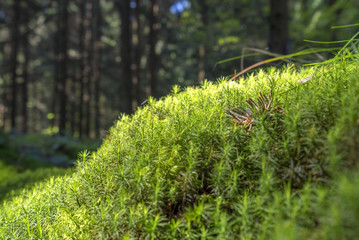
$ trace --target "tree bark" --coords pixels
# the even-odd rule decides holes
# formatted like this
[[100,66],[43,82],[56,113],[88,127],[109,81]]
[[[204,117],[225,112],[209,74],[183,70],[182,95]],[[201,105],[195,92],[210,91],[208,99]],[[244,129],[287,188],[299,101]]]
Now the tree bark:
[[[28,10],[24,8],[23,10],[22,8],[22,14],[24,17],[25,30],[22,41],[23,41],[24,60],[23,67],[23,73],[22,94],[22,130],[25,134],[28,130],[28,110],[27,106],[28,100],[28,85],[29,79],[28,81],[29,61],[30,47],[28,43],[29,43],[29,33],[30,29],[28,23],[30,19],[29,18]],[[23,5],[27,6],[27,4],[25,5],[26,0]]]
[[140,37],[140,0],[135,0],[136,6],[134,9],[134,18],[132,24],[132,40],[134,52],[134,56],[132,66],[132,77],[133,91],[132,108],[133,112],[136,109],[140,102],[140,60],[141,56]]
[[68,48],[68,8],[69,0],[63,0],[58,2],[59,6],[59,17],[58,21],[59,37],[58,35],[59,41],[58,63],[57,66],[58,70],[57,81],[58,85],[57,89],[59,94],[59,134],[64,135],[66,130],[67,114],[66,110],[67,104],[67,91],[66,93],[67,85],[67,79],[68,75],[67,71],[68,53],[67,54]]
[[270,0],[270,4],[269,27],[269,47],[270,51],[275,53],[286,54],[288,51],[287,47],[289,36],[289,25],[288,4],[288,0]]
[[[198,82],[201,83],[202,83],[205,77],[205,66],[206,52],[205,39],[199,43],[199,50],[198,55],[199,53],[198,76]],[[207,11],[208,11],[208,7],[206,1],[207,0],[199,0],[199,4],[201,17],[201,25],[200,29],[203,33],[205,37],[207,34],[207,30],[206,32],[208,22]]]
[[85,0],[81,0],[79,5],[80,9],[80,19],[79,23],[80,27],[79,32],[79,38],[80,66],[80,77],[79,81],[80,85],[80,92],[79,115],[78,128],[80,137],[89,136],[90,126],[90,100],[91,88],[90,84],[92,63],[92,52],[93,50],[91,44],[92,39],[91,24],[91,20],[92,14],[87,10],[93,7]]
[[59,24],[60,20],[60,3],[55,0],[53,0],[54,4],[57,4],[57,14],[55,15],[55,19],[57,26],[57,30],[54,34],[54,54],[55,58],[53,63],[54,65],[54,86],[52,102],[52,112],[54,116],[53,117],[50,122],[52,128],[58,126],[58,122],[59,116],[58,118],[59,94],[59,67],[58,67],[60,59],[60,43],[61,45],[60,37],[61,33],[60,32],[60,28]]
[[79,107],[79,114],[78,125],[79,135],[81,139],[83,136],[83,116],[84,110],[83,112],[84,98],[84,89],[85,81],[84,83],[85,65],[85,61],[84,63],[85,55],[85,40],[84,36],[85,28],[85,0],[80,0],[79,7],[80,11],[79,18],[79,51],[80,55],[79,64],[79,79],[78,81],[80,85]]
[[132,106],[133,92],[131,66],[132,61],[131,52],[131,31],[130,24],[131,26],[130,17],[130,0],[121,0],[118,4],[121,20],[121,52],[122,74],[122,84],[120,84],[120,88],[119,93],[123,93],[125,101],[124,104],[124,112],[128,114],[132,113]]
[[18,65],[18,61],[19,39],[19,33],[20,11],[20,1],[22,0],[14,0],[13,9],[13,16],[12,20],[13,22],[11,28],[11,37],[12,41],[11,46],[11,57],[10,61],[11,81],[11,117],[10,115],[11,128],[13,131],[16,127],[17,107],[17,97],[18,93],[17,88],[17,73],[16,73]]
[[159,27],[158,23],[159,13],[159,7],[158,0],[151,0],[150,3],[150,8],[149,23],[150,27],[149,40],[149,45],[150,49],[148,63],[149,67],[148,74],[149,89],[147,93],[148,95],[157,97],[158,93],[157,89],[158,81],[157,77],[158,78],[157,74],[158,68],[158,58],[156,52],[156,48],[158,37],[158,33]]
[[91,113],[92,91],[92,85],[94,66],[93,62],[94,52],[94,39],[93,24],[94,20],[93,11],[93,2],[88,0],[86,9],[88,9],[87,16],[88,25],[85,36],[86,36],[87,48],[86,50],[87,54],[87,59],[86,63],[87,75],[86,80],[87,78],[85,93],[85,111],[86,109],[85,118],[85,133],[88,138],[90,136],[91,120]]
[[102,15],[100,5],[100,0],[95,0],[94,3],[94,17],[95,15],[94,24],[95,45],[94,48],[94,71],[93,75],[94,81],[93,79],[94,85],[94,118],[95,138],[99,138],[100,136],[101,121],[100,123],[101,116],[100,106],[101,78],[101,39],[102,33],[101,29],[102,19]]

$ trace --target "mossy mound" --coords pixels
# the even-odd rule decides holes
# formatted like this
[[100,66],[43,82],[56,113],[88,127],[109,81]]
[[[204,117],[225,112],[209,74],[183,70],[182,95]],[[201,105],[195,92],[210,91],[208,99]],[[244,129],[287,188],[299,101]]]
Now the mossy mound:
[[[0,235],[5,239],[309,239],[354,239],[359,237],[359,179],[358,162],[359,148],[359,62],[340,62],[332,65],[298,70],[288,67],[281,70],[269,69],[235,83],[222,80],[215,84],[206,81],[200,88],[189,88],[181,92],[175,86],[171,95],[158,101],[150,99],[146,105],[131,116],[123,115],[111,130],[102,146],[94,153],[83,152],[79,157],[75,173],[70,176],[56,178],[44,183],[3,205],[0,214]],[[246,124],[235,122],[226,111],[238,107],[246,107],[248,98],[256,99],[260,92],[267,95],[271,91],[273,95],[273,108],[253,117],[253,123],[250,131]],[[311,76],[310,80],[304,83],[300,80]]]

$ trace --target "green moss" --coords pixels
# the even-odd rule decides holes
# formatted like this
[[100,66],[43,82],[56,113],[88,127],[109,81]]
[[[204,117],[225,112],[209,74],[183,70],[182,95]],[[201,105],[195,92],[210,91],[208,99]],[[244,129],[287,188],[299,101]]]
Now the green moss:
[[34,170],[29,169],[20,173],[17,168],[11,165],[5,165],[0,160],[0,201],[3,201],[5,199],[9,199],[14,196],[21,195],[21,191],[32,188],[36,184],[41,181],[49,178],[53,176],[60,176],[65,174],[71,172],[71,170],[58,168],[41,168]]
[[[359,221],[355,205],[357,195],[354,189],[357,183],[357,174],[358,145],[359,71],[358,62],[353,61],[312,68],[304,68],[298,72],[291,68],[261,70],[237,83],[230,83],[223,79],[215,84],[206,81],[201,88],[188,88],[181,92],[176,86],[172,94],[158,101],[150,99],[148,104],[130,116],[124,115],[118,120],[97,152],[80,154],[74,174],[43,182],[31,191],[4,203],[0,215],[0,234],[3,238],[36,239],[140,239],[144,238],[153,239],[297,239],[349,239],[358,235]],[[273,91],[273,100],[284,112],[269,117],[265,114],[256,116],[250,131],[244,126],[233,123],[226,110],[245,105],[246,98],[258,98],[259,91],[266,94]],[[304,84],[297,81],[312,74],[313,78]],[[355,211],[349,212],[352,206]]]

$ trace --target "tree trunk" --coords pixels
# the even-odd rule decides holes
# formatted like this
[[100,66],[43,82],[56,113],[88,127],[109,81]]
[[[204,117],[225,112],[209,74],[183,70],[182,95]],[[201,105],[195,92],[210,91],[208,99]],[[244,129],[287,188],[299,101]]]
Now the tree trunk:
[[17,88],[17,73],[16,73],[18,65],[18,59],[19,37],[19,33],[20,11],[20,1],[22,0],[14,0],[13,9],[13,17],[12,19],[13,23],[11,27],[11,37],[12,41],[11,46],[11,57],[10,61],[11,81],[11,117],[10,115],[11,128],[13,131],[16,127],[17,105],[17,97],[18,93]]
[[84,99],[84,88],[85,83],[84,79],[85,75],[85,61],[84,63],[85,55],[85,39],[84,35],[85,31],[85,0],[80,0],[79,7],[80,11],[79,18],[79,52],[80,56],[79,63],[79,77],[78,81],[80,85],[79,108],[79,114],[78,125],[79,135],[81,139],[83,136],[83,117],[84,109],[83,111]]
[[29,33],[30,29],[28,24],[29,20],[28,10],[26,9],[22,9],[22,15],[24,16],[25,32],[22,39],[23,43],[24,58],[23,69],[23,73],[22,94],[22,129],[25,134],[28,130],[28,110],[27,106],[28,100],[28,82],[29,82],[28,77],[29,56],[30,52],[29,39]]
[[[199,46],[199,55],[198,74],[198,82],[201,83],[202,83],[205,77],[205,66],[206,52],[206,48],[205,43],[206,39],[203,39]],[[201,17],[201,27],[200,31],[203,31],[204,35],[205,36],[206,36],[208,20],[207,15],[208,7],[206,1],[207,0],[199,0],[199,4]]]
[[66,110],[67,104],[67,94],[66,90],[67,86],[67,72],[68,52],[67,54],[68,48],[68,6],[69,0],[63,0],[58,2],[59,6],[59,18],[58,22],[59,34],[59,45],[58,66],[57,64],[58,70],[58,87],[57,87],[59,94],[59,134],[64,135],[66,130],[67,114]]
[[100,137],[100,129],[101,125],[100,121],[101,117],[100,106],[100,96],[101,88],[100,84],[101,80],[101,38],[102,34],[101,29],[102,17],[100,5],[100,0],[95,0],[93,10],[94,8],[94,33],[95,37],[94,54],[94,64],[93,75],[94,81],[93,79],[94,85],[94,107],[95,107],[94,111],[95,127],[94,125],[95,131],[95,137],[98,138]]
[[69,110],[69,119],[70,129],[71,136],[73,136],[76,130],[76,117],[77,101],[76,90],[77,84],[75,78],[71,78],[67,85],[68,87],[67,91],[68,93],[69,99],[68,99],[70,102],[68,112]]
[[269,27],[269,48],[271,52],[276,53],[285,54],[288,52],[287,47],[289,35],[289,27],[288,4],[288,0],[270,0],[270,4]]
[[54,65],[54,87],[52,101],[52,107],[51,105],[53,115],[54,115],[50,122],[52,129],[58,125],[59,116],[58,118],[59,95],[59,67],[58,67],[60,59],[60,43],[61,45],[60,37],[61,33],[60,32],[60,25],[59,23],[61,18],[60,17],[60,13],[61,11],[60,6],[60,2],[53,0],[54,4],[57,4],[57,14],[55,15],[55,19],[57,26],[57,30],[54,34],[54,52],[55,58],[53,63]]
[[133,89],[132,110],[135,110],[139,104],[140,100],[140,60],[141,56],[140,37],[140,0],[135,0],[136,6],[134,9],[134,18],[132,24],[133,31],[132,34],[132,40],[134,52],[134,57],[132,67],[132,74],[133,72],[132,79]]
[[[10,90],[11,84],[8,79],[5,78],[4,77],[1,85],[2,99],[2,104],[1,108],[2,114],[2,126],[1,126],[5,132],[8,128],[9,124],[9,107],[10,93],[11,91]],[[6,49],[11,49],[11,41],[4,43],[1,49],[2,52],[6,54]],[[7,71],[7,67],[3,64],[0,66],[2,71],[5,72]]]
[[149,62],[148,78],[149,86],[148,95],[157,96],[158,94],[157,89],[158,81],[157,77],[158,65],[158,60],[156,52],[156,47],[158,35],[158,30],[159,28],[158,23],[159,13],[159,9],[158,0],[150,0],[150,8],[149,23],[150,27],[149,40],[149,45],[150,49],[148,62]]
[[7,108],[8,104],[6,103],[8,102],[7,98],[7,94],[8,88],[7,83],[4,79],[1,85],[0,84],[1,88],[1,98],[2,102],[0,106],[1,120],[1,124],[0,129],[1,127],[4,131],[6,129],[6,125],[7,117],[6,119],[7,112]]
[[88,27],[85,35],[86,35],[87,48],[86,53],[87,51],[87,60],[86,64],[87,74],[86,80],[87,78],[87,83],[85,93],[85,111],[86,109],[85,118],[85,133],[88,138],[90,136],[91,112],[92,88],[91,90],[92,85],[93,69],[94,42],[93,29],[93,21],[94,23],[93,14],[93,3],[92,1],[88,1],[86,9],[88,9],[87,15]]
[[130,18],[130,0],[121,0],[118,4],[121,20],[121,52],[122,74],[122,83],[120,85],[122,89],[118,92],[123,93],[124,99],[124,112],[128,114],[132,113],[132,101],[133,97],[132,90],[132,82],[131,65],[132,61],[131,54],[131,34],[130,23],[131,25]]
[[91,45],[92,38],[91,34],[91,23],[90,23],[92,15],[88,10],[93,7],[85,0],[81,0],[80,5],[80,19],[79,23],[80,27],[79,33],[80,43],[79,41],[80,63],[80,80],[79,78],[80,86],[80,92],[79,115],[79,122],[78,128],[80,137],[89,136],[90,128],[90,102],[91,84],[90,86],[92,54],[93,48]]

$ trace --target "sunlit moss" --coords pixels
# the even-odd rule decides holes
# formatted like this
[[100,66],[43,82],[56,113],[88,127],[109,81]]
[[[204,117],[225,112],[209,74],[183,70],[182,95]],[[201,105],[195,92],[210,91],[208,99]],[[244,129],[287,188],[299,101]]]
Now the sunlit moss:
[[[349,239],[358,235],[359,223],[356,205],[358,198],[356,189],[358,172],[357,168],[359,133],[358,121],[359,99],[359,67],[355,60],[307,68],[295,68],[289,65],[282,68],[261,70],[236,82],[229,82],[226,77],[215,83],[205,81],[202,86],[182,89],[176,86],[170,95],[158,100],[151,99],[132,116],[122,115],[110,130],[102,146],[95,153],[84,152],[78,156],[75,173],[64,177],[54,178],[4,203],[0,212],[0,235],[5,239],[144,239],[276,239]],[[257,99],[259,92],[267,94],[273,92],[273,101],[284,111],[280,115],[267,117],[263,114],[255,117],[251,131],[235,123],[226,111],[236,107],[245,107],[247,98]],[[311,79],[304,83],[299,81],[312,75]]]

